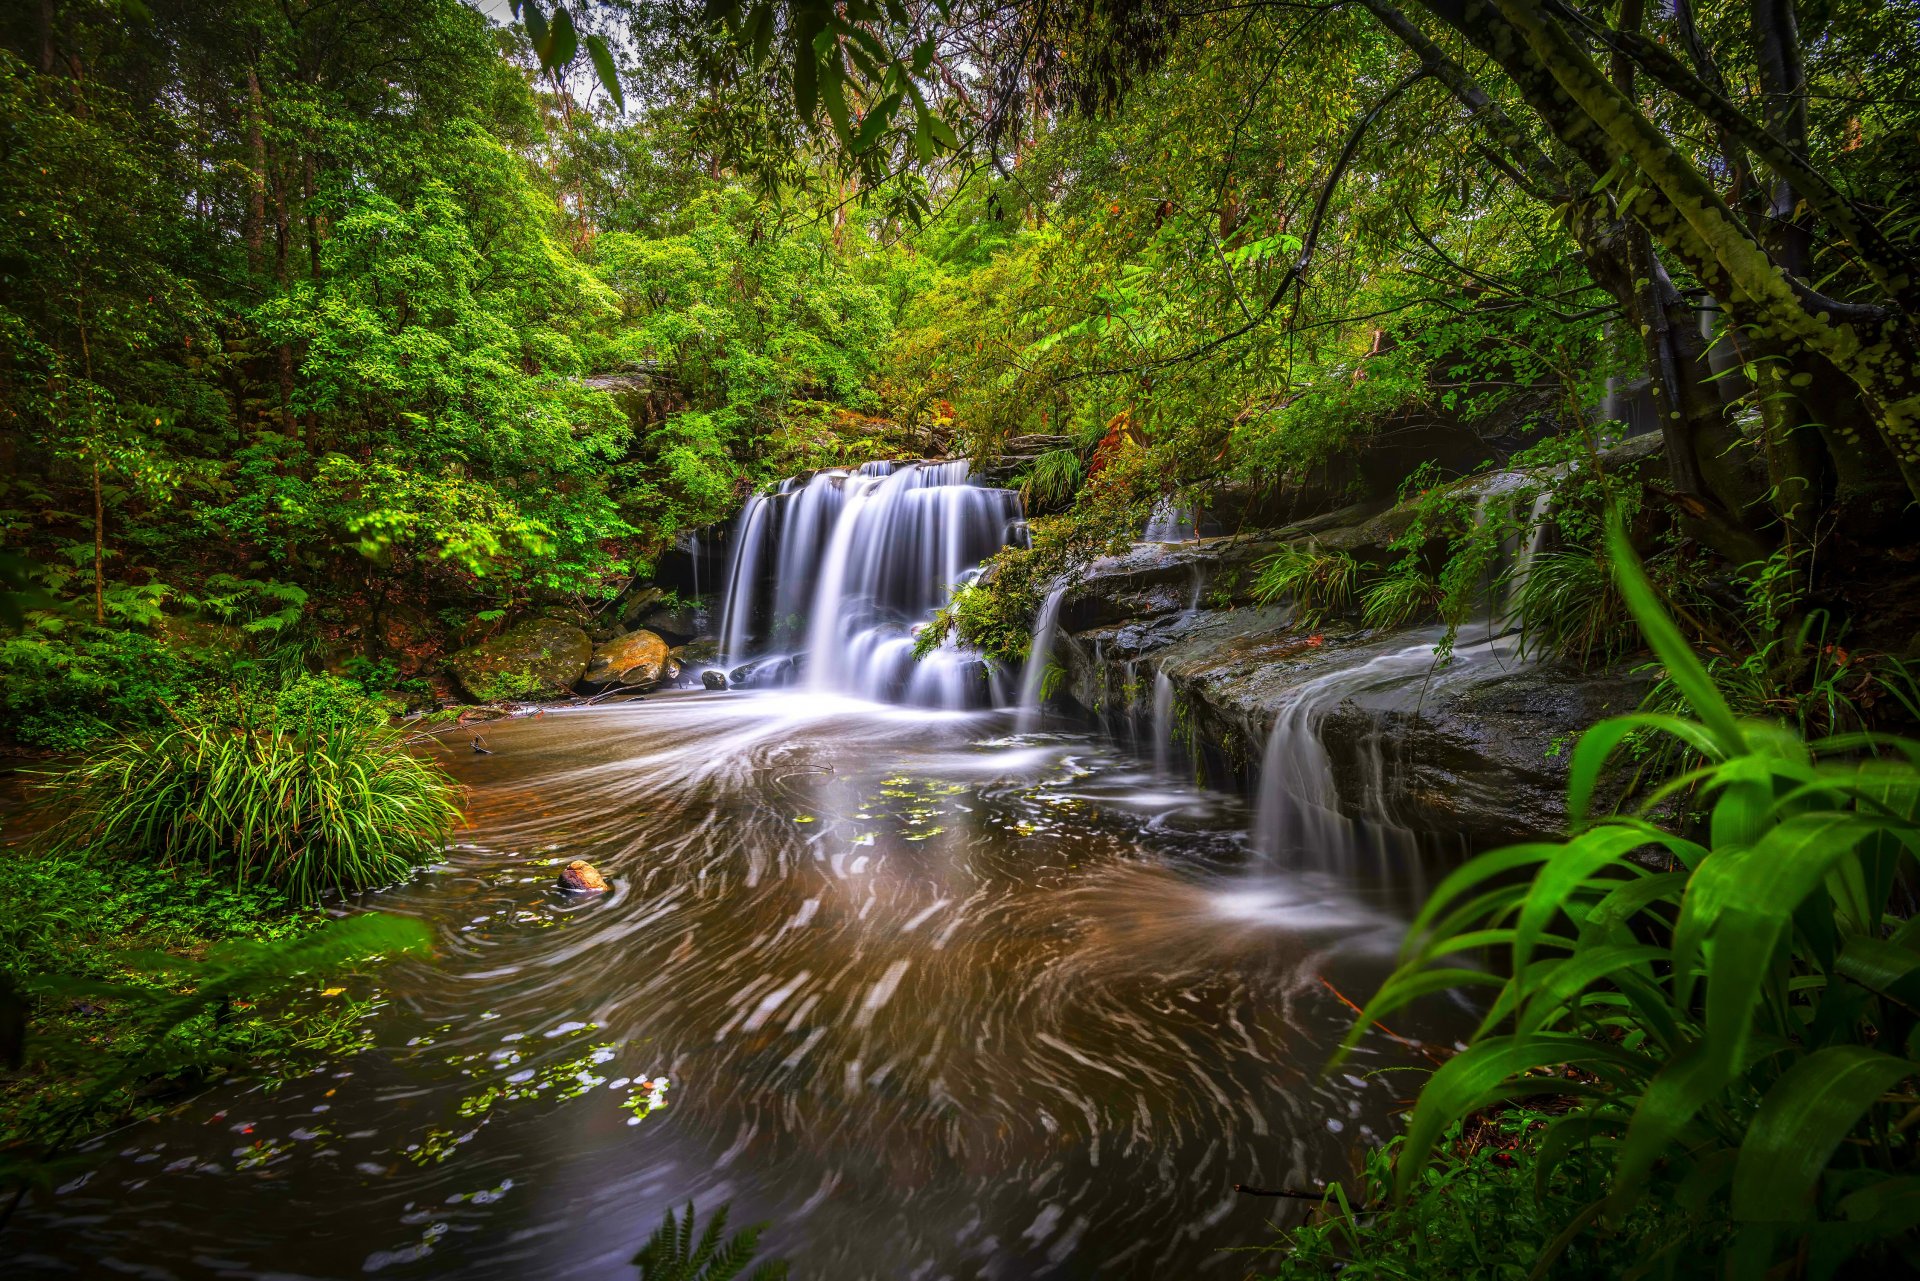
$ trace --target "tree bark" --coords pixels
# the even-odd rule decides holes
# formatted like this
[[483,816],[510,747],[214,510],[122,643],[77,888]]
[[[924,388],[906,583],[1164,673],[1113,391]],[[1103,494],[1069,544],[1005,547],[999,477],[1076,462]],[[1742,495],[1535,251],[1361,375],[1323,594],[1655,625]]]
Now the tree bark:
[[[1701,282],[1741,323],[1756,326],[1761,334],[1827,358],[1856,383],[1912,494],[1920,499],[1920,348],[1892,308],[1851,305],[1826,298],[1779,268],[1764,247],[1742,228],[1717,192],[1644,114],[1609,82],[1562,27],[1526,0],[1494,0],[1487,40],[1503,67],[1548,73],[1555,92],[1529,103],[1568,145],[1586,152],[1598,147],[1636,167],[1621,203],[1669,251],[1678,255]],[[1479,1],[1428,0],[1444,18],[1480,10]]]
[[249,151],[249,201],[244,232],[248,253],[249,268],[256,274],[264,270],[264,241],[266,222],[267,161],[263,119],[264,115],[263,95],[255,68],[250,63],[247,68],[248,108],[247,143]]

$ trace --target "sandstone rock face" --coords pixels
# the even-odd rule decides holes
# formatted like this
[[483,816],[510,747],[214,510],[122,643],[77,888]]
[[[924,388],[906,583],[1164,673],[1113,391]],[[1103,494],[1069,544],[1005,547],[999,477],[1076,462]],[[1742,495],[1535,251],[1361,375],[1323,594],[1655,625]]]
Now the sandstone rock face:
[[596,893],[608,892],[611,887],[601,874],[589,863],[583,860],[573,860],[561,871],[559,882],[562,888],[573,892]]
[[447,662],[463,695],[479,703],[505,699],[557,697],[567,695],[584,674],[593,651],[591,641],[580,627],[555,618],[535,618],[517,625],[487,641],[455,653]]
[[[1480,847],[1560,833],[1564,824],[1567,758],[1577,735],[1600,719],[1634,710],[1647,685],[1623,670],[1589,673],[1520,659],[1511,636],[1490,642],[1487,627],[1461,630],[1451,663],[1435,665],[1426,656],[1442,634],[1438,625],[1381,633],[1347,621],[1312,630],[1295,626],[1285,605],[1258,605],[1248,597],[1257,563],[1283,542],[1306,542],[1384,564],[1384,547],[1408,527],[1404,513],[1374,503],[1247,538],[1205,539],[1175,546],[1141,545],[1088,567],[1062,602],[1056,657],[1067,673],[1061,697],[1123,737],[1166,744],[1208,785],[1252,791],[1277,715],[1309,722],[1328,758],[1343,809],[1352,817],[1385,818],[1448,845]],[[1318,691],[1309,717],[1300,714],[1308,690]]]
[[623,635],[593,648],[590,660],[581,678],[584,683],[597,686],[614,685],[650,688],[666,677],[671,661],[668,644],[662,637],[650,631],[640,630]]

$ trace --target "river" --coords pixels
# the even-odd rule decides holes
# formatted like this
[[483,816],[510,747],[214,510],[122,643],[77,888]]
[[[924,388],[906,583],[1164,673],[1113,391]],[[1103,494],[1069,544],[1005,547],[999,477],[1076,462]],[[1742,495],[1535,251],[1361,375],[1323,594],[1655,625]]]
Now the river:
[[[731,1207],[733,1223],[768,1222],[764,1245],[806,1279],[1251,1276],[1297,1205],[1236,1195],[1234,1184],[1301,1187],[1350,1173],[1412,1095],[1405,1044],[1374,1033],[1339,1073],[1322,1067],[1400,941],[1404,894],[1330,871],[1296,871],[1253,848],[1243,800],[1174,783],[1113,740],[1054,724],[1016,735],[1010,710],[928,710],[792,690],[667,693],[614,707],[548,713],[489,727],[491,754],[449,758],[469,791],[470,822],[443,863],[354,905],[420,917],[436,934],[437,954],[341,981],[346,997],[378,988],[364,1049],[275,1089],[229,1085],[90,1145],[90,1169],[29,1205],[7,1234],[11,1276],[628,1278],[627,1261],[671,1206]],[[614,883],[610,896],[572,898],[553,888],[559,864],[588,858]],[[1460,1030],[1442,1009],[1397,1034],[1450,1041]]]

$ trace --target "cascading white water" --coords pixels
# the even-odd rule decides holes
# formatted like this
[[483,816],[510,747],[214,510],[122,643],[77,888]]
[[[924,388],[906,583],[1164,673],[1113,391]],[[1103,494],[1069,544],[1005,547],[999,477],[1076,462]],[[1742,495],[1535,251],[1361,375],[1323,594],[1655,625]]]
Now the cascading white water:
[[[1324,741],[1325,721],[1344,701],[1370,691],[1383,690],[1425,673],[1433,666],[1435,636],[1423,635],[1417,643],[1395,647],[1307,680],[1290,689],[1277,711],[1266,745],[1256,799],[1254,842],[1261,854],[1316,868],[1350,866],[1361,853],[1402,852],[1412,848],[1413,833],[1390,822],[1380,794],[1354,798],[1358,807],[1375,818],[1359,821],[1344,812],[1331,758]],[[1364,773],[1384,778],[1385,764],[1381,759]]]
[[772,494],[750,498],[739,520],[726,593],[723,653],[737,684],[786,683],[797,674],[808,688],[920,705],[959,708],[987,701],[987,669],[981,657],[948,641],[920,660],[914,657],[914,629],[931,616],[989,555],[1007,545],[1025,543],[1024,517],[1017,493],[973,483],[967,460],[934,463],[867,463],[854,472],[835,469],[784,483]]
[[1060,608],[1070,584],[1062,580],[1051,587],[1037,615],[1027,658],[1022,670],[1022,678],[1016,705],[1016,733],[1030,732],[1039,715],[1044,674],[1055,635]]
[[1152,701],[1152,719],[1151,724],[1156,776],[1163,779],[1171,776],[1172,741],[1175,691],[1172,681],[1163,668],[1156,668]]
[[751,643],[751,629],[754,619],[754,598],[762,573],[761,564],[767,532],[768,496],[756,494],[749,498],[736,522],[723,601],[721,632],[721,663],[729,666],[746,659]]
[[1494,612],[1495,632],[1507,632],[1519,626],[1521,603],[1534,562],[1542,548],[1549,529],[1548,515],[1554,498],[1554,489],[1550,485],[1541,489],[1533,501],[1502,590],[1500,607]]
[[1193,514],[1190,510],[1177,504],[1170,498],[1163,498],[1155,505],[1143,533],[1143,541],[1151,543],[1162,543],[1190,541],[1196,537],[1196,529]]

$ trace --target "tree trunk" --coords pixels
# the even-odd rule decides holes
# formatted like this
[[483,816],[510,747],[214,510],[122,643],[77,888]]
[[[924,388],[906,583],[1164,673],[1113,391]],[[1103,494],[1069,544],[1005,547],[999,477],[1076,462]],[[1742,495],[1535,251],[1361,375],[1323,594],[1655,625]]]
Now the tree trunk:
[[264,270],[264,241],[266,222],[267,161],[263,119],[264,115],[263,95],[255,68],[250,64],[247,69],[248,107],[247,141],[250,161],[249,188],[249,201],[244,230],[250,269],[257,274]]
[[98,457],[98,440],[90,442],[91,479],[94,508],[94,590],[96,609],[96,625],[105,625],[104,604],[104,509],[103,492]]

